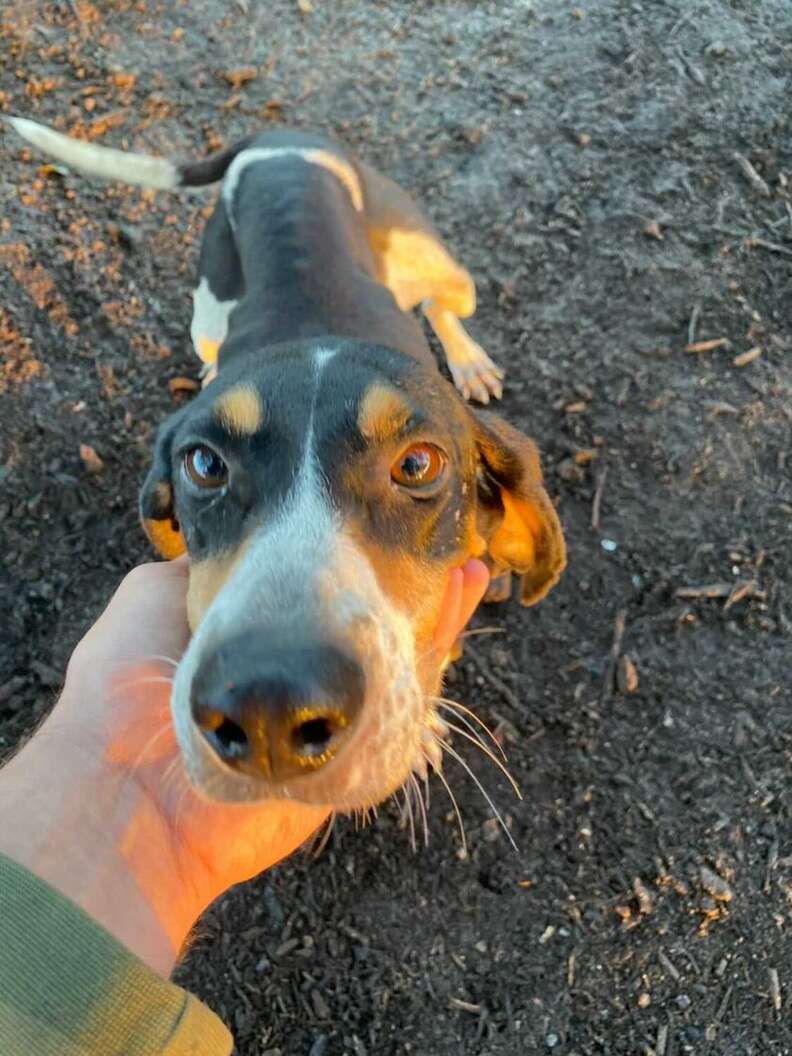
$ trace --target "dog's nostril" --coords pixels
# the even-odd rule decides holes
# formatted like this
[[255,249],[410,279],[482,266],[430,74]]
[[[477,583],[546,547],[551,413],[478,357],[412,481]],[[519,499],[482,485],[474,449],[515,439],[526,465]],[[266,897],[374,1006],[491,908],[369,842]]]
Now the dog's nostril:
[[225,760],[229,761],[246,757],[249,751],[249,741],[244,729],[221,711],[211,708],[201,706],[194,708],[194,718],[209,745]]
[[249,744],[245,731],[236,723],[226,718],[221,723],[211,734],[212,739],[220,749],[223,756],[227,758],[242,758],[248,754]]
[[302,722],[291,731],[290,737],[292,749],[299,756],[314,758],[320,757],[328,750],[335,734],[339,732],[340,726],[327,717],[319,717]]

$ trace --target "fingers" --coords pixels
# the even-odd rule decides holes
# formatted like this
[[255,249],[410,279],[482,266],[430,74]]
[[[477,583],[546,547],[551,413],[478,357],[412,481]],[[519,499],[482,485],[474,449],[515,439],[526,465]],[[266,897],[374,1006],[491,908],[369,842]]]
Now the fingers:
[[487,588],[489,581],[489,573],[484,563],[475,558],[471,558],[460,568],[450,571],[446,594],[442,603],[440,620],[434,636],[434,645],[440,656],[445,656],[475,611]]
[[72,656],[67,673],[67,683],[84,682],[103,695],[106,687],[94,685],[98,679],[107,680],[108,674],[123,664],[149,661],[153,656],[166,656],[177,662],[185,650],[190,636],[186,613],[186,595],[188,580],[188,562],[180,560],[145,564],[132,570],[121,583],[99,619],[80,642]]
[[486,565],[478,559],[472,557],[463,568],[463,588],[459,614],[459,623],[455,637],[463,630],[473,615],[488,587],[490,576]]

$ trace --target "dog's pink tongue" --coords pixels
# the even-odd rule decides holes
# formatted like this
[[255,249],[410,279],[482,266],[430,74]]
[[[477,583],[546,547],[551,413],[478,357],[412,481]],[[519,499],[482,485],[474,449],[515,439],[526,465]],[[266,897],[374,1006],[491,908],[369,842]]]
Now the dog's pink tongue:
[[440,620],[435,632],[434,641],[435,648],[441,656],[445,656],[473,614],[487,588],[489,581],[489,573],[484,563],[475,558],[470,558],[461,568],[453,569],[449,574],[448,584],[441,608]]

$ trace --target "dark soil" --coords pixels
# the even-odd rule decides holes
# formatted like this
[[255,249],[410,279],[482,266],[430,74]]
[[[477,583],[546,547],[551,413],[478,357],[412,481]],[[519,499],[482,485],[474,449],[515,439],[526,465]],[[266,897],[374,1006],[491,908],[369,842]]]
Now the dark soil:
[[[792,290],[792,8],[787,0],[499,0],[379,0],[228,0],[224,2],[17,2],[0,24],[1,108],[97,135],[103,143],[195,156],[270,122],[328,129],[417,194],[479,284],[480,309],[470,329],[508,370],[504,410],[538,438],[569,541],[570,564],[561,584],[537,610],[489,609],[477,621],[505,633],[476,636],[448,689],[503,735],[526,799],[519,804],[484,756],[458,747],[505,814],[521,853],[512,852],[476,788],[462,771],[447,773],[465,817],[470,853],[462,859],[454,815],[435,781],[428,848],[413,854],[393,806],[363,833],[343,823],[318,861],[302,855],[214,906],[177,977],[230,1023],[243,1056],[367,1054],[779,1054],[792,1052],[792,825],[790,821],[792,594],[792,337],[788,312]],[[187,339],[194,260],[208,197],[180,198],[98,186],[39,167],[7,133],[0,144],[0,511],[3,632],[0,638],[0,749],[7,751],[50,705],[70,651],[126,570],[149,554],[136,520],[136,497],[154,428],[173,405],[168,379],[198,373]],[[633,659],[639,686],[626,693],[626,664],[609,660],[618,613],[625,613],[619,653]],[[91,444],[105,465],[88,473],[78,447]],[[733,154],[748,158],[768,190],[745,177]],[[728,340],[709,352],[686,353],[688,341]],[[600,485],[600,529],[592,529],[592,506]],[[741,367],[734,358],[756,347],[759,356]],[[717,585],[697,598],[678,591]]]

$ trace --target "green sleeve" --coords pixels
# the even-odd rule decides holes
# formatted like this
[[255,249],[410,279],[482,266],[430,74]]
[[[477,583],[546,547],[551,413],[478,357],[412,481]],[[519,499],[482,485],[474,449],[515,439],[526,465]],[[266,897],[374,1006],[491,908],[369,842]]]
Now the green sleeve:
[[0,855],[0,1052],[5,1056],[216,1056],[228,1056],[232,1047],[231,1035],[218,1018],[195,998],[150,970],[81,909],[20,865]]

